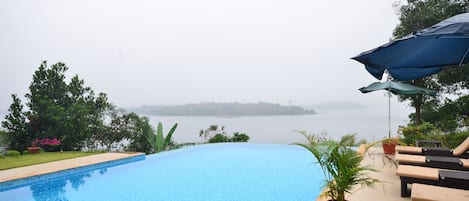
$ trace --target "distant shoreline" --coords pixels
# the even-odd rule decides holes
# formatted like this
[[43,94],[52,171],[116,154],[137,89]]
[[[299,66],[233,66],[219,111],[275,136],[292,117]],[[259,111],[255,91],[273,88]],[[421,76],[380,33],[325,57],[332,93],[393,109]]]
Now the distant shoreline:
[[138,113],[138,114],[160,116],[225,116],[229,117],[246,116],[263,116],[286,115],[306,115],[317,114],[314,110],[304,108],[297,106],[284,106],[277,104],[262,102],[257,103],[204,103],[180,105],[174,105],[164,106],[160,105],[152,106],[144,106],[128,109],[128,111]]

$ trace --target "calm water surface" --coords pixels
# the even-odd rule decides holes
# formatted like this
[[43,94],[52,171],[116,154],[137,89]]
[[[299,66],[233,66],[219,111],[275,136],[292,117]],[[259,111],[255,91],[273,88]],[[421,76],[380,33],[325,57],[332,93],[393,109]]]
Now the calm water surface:
[[[388,132],[388,120],[387,113],[377,114],[359,110],[353,110],[349,111],[339,111],[310,115],[274,116],[255,116],[233,117],[192,116],[148,116],[153,126],[159,122],[163,122],[164,132],[167,132],[174,123],[179,123],[178,127],[173,137],[178,143],[189,142],[201,142],[205,139],[199,137],[199,130],[208,128],[211,125],[223,125],[228,133],[239,132],[248,134],[251,138],[250,142],[259,143],[273,143],[288,144],[296,142],[304,142],[304,138],[299,134],[291,131],[298,130],[304,130],[310,133],[328,133],[328,136],[334,139],[338,139],[345,134],[356,133],[359,139],[365,139],[369,141],[379,140],[387,136]],[[407,121],[406,116],[400,116],[394,115],[391,120],[392,134],[395,134],[399,125],[405,125]]]

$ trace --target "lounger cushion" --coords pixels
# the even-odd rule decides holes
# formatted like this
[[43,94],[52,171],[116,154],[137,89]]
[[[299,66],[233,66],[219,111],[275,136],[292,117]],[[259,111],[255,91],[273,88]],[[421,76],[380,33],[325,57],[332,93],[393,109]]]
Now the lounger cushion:
[[465,168],[469,168],[469,159],[461,159],[462,164],[463,162],[463,167]]
[[418,153],[422,154],[422,147],[405,146],[396,146],[396,151],[400,153],[411,153],[420,154]]
[[454,149],[453,150],[453,154],[457,156],[464,154],[465,152],[469,150],[469,137],[467,137],[461,144]]
[[435,168],[422,167],[418,166],[406,165],[398,165],[397,171],[397,175],[403,177],[419,178],[420,179],[432,180],[436,181],[439,180],[439,169]]
[[395,156],[395,160],[400,164],[408,164],[425,165],[426,163],[426,157],[422,155],[417,155],[401,154],[397,153]]
[[415,183],[413,184],[412,185],[412,191],[411,198],[412,196],[412,201],[446,201],[451,200],[449,201],[469,200],[469,191],[465,190],[455,189],[429,185]]

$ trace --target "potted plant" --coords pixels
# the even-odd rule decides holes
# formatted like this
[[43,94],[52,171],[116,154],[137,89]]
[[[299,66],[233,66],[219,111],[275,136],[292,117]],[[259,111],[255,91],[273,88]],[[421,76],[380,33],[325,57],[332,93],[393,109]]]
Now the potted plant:
[[383,149],[384,153],[387,154],[394,155],[395,153],[395,148],[398,143],[399,145],[399,140],[396,138],[388,138],[381,141],[381,142]]
[[37,139],[31,143],[32,146],[31,147],[27,147],[28,152],[31,154],[35,154],[40,152],[40,147],[36,146],[38,145],[38,143]]
[[362,166],[361,163],[363,156],[354,151],[348,143],[343,141],[339,142],[318,143],[314,141],[317,137],[306,136],[309,142],[308,144],[296,144],[305,148],[312,153],[321,167],[325,177],[325,185],[326,189],[321,196],[330,198],[333,201],[345,201],[345,197],[346,193],[350,193],[353,188],[357,185],[361,185],[363,187],[373,186],[379,180],[367,176],[367,172],[375,170],[369,166]]

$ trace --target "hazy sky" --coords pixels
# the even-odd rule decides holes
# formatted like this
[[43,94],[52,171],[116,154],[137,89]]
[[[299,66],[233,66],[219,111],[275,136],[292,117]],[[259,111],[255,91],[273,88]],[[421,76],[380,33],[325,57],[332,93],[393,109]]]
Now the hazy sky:
[[[50,64],[62,61],[71,69],[67,72],[68,79],[77,73],[96,92],[104,92],[108,94],[110,101],[121,107],[130,107],[145,104],[179,104],[203,102],[253,102],[264,101],[283,104],[310,105],[340,101],[361,103],[369,107],[386,108],[387,104],[384,92],[361,94],[357,89],[377,80],[365,71],[364,66],[350,58],[362,52],[388,42],[394,28],[398,23],[398,17],[393,4],[397,0],[364,0],[342,1],[306,0],[195,0],[152,1],[148,0],[124,1],[107,0],[77,1],[26,1],[6,0],[0,2],[0,56],[1,60],[0,89],[0,110],[6,110],[11,102],[10,94],[15,93],[24,96],[32,79],[32,74],[44,59]],[[395,103],[393,110],[409,110],[404,103]]]

